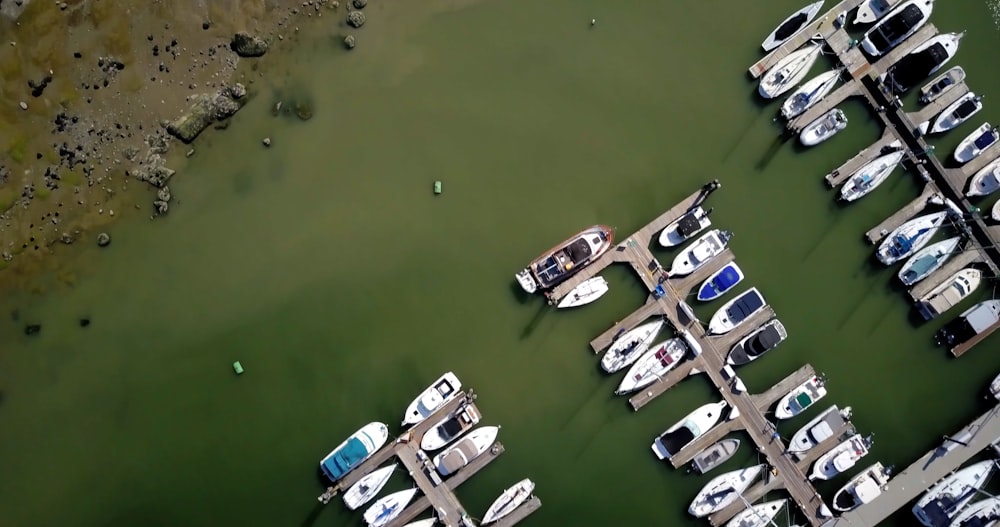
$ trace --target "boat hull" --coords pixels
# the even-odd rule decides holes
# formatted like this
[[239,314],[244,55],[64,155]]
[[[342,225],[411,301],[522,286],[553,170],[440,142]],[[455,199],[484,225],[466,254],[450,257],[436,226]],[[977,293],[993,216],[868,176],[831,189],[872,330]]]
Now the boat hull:
[[882,493],[882,489],[889,481],[889,471],[881,463],[877,462],[854,477],[834,495],[832,506],[837,512],[847,512],[873,500]]
[[768,526],[788,501],[787,498],[755,505],[740,512],[726,523],[724,527],[764,527]]
[[955,237],[932,244],[922,249],[909,258],[904,264],[897,275],[900,281],[906,286],[911,286],[927,277],[934,271],[942,266],[955,252],[962,238]]
[[734,262],[730,262],[708,277],[701,285],[698,289],[697,300],[705,302],[715,300],[731,290],[746,277],[740,267]]
[[766,467],[761,464],[729,472],[718,476],[709,481],[699,492],[689,506],[688,513],[697,518],[702,518],[722,509],[738,500],[740,496],[760,475]]
[[359,480],[344,493],[343,500],[349,509],[354,510],[370,501],[377,495],[389,480],[397,465],[395,464],[378,469],[365,476]]
[[856,434],[832,449],[819,458],[814,464],[808,479],[815,480],[827,480],[851,468],[869,452],[870,441]]
[[847,127],[848,121],[843,112],[839,108],[834,108],[804,127],[799,136],[800,142],[805,146],[815,146],[829,139]]
[[833,90],[839,80],[841,72],[840,70],[832,70],[821,74],[808,81],[791,94],[783,103],[780,110],[783,117],[787,120],[791,120],[819,102]]
[[[969,190],[965,193],[969,197],[986,196],[1000,189],[1000,159],[999,159],[988,164],[977,172],[970,180]],[[993,220],[1000,221],[1000,217],[994,217]],[[997,210],[996,205],[993,210]]]
[[652,343],[654,339],[664,325],[663,319],[644,324],[627,332],[614,342],[602,358],[601,365],[604,370],[609,373],[614,373],[634,363],[642,356]]
[[926,215],[915,218],[905,223],[890,233],[880,245],[876,252],[878,259],[885,265],[891,265],[913,254],[924,247],[942,225],[948,213],[946,211]]
[[715,335],[723,334],[733,330],[755,314],[767,307],[766,301],[760,292],[755,287],[750,289],[726,303],[714,314],[709,323],[708,333]]
[[936,100],[942,96],[957,85],[965,80],[966,74],[964,70],[961,66],[954,66],[925,85],[920,91],[920,102],[924,104],[928,104]]
[[679,365],[683,360],[687,350],[684,340],[680,338],[673,338],[652,346],[634,363],[620,383],[616,391],[616,395],[622,395],[636,391],[649,385],[661,378]]
[[[712,403],[701,406],[676,423],[659,436],[654,441],[651,449],[660,460],[667,459],[681,450],[692,441],[705,433],[718,423],[724,409],[729,404],[724,400],[717,403]],[[678,433],[686,429],[686,433]]]
[[742,441],[738,439],[724,439],[711,445],[697,455],[692,459],[691,466],[694,471],[701,474],[705,474],[729,460],[738,451]]
[[[933,0],[909,0],[895,7],[877,24],[865,33],[859,46],[869,55],[875,57],[885,54],[914,33],[928,21],[933,9]],[[898,21],[906,20],[905,29],[900,33]]]
[[707,211],[699,206],[682,215],[676,220],[667,225],[661,232],[658,238],[659,244],[664,247],[673,247],[681,244],[688,240],[696,234],[709,227],[712,223]]
[[456,472],[481,455],[493,445],[498,435],[500,426],[483,426],[472,431],[453,446],[434,457],[432,462],[442,476],[447,476]]
[[505,490],[503,494],[493,502],[483,517],[482,523],[483,525],[495,522],[505,516],[512,512],[529,498],[535,487],[535,483],[529,479],[524,479],[513,486]]
[[972,268],[966,268],[957,272],[919,299],[917,308],[925,320],[930,320],[952,308],[966,298],[980,286],[982,279],[982,271]]
[[669,276],[682,276],[690,274],[703,266],[716,256],[725,250],[732,235],[729,231],[713,229],[700,237],[678,254],[673,261],[669,272]]
[[925,509],[928,507],[933,509],[938,499],[944,496],[950,496],[956,499],[951,504],[952,511],[941,511],[953,519],[959,510],[973,498],[978,493],[969,491],[969,489],[979,489],[984,485],[989,475],[995,468],[994,461],[982,461],[961,469],[937,483],[921,496],[911,510],[920,522],[927,527],[932,527],[933,523],[931,517]]
[[857,12],[853,21],[853,25],[863,25],[875,23],[889,13],[901,0],[865,0],[859,7]]
[[780,400],[775,411],[775,417],[778,419],[788,419],[800,414],[825,396],[827,391],[822,380],[815,376],[791,391]]
[[897,151],[877,158],[858,169],[848,180],[841,189],[840,199],[847,202],[855,201],[868,194],[884,182],[901,162],[906,152],[902,151]]
[[903,94],[928,77],[936,72],[954,56],[957,52],[964,33],[949,33],[931,37],[919,45],[895,64],[890,67],[887,72],[878,78],[894,93]]
[[957,162],[961,164],[969,162],[995,143],[998,139],[997,130],[993,128],[991,124],[987,122],[982,125],[962,140],[956,148],[952,158]]
[[418,489],[412,488],[394,493],[386,496],[377,501],[364,512],[363,517],[366,523],[372,527],[381,527],[388,524],[400,514],[414,497]]
[[824,2],[821,0],[808,5],[800,9],[783,20],[768,36],[761,44],[763,51],[768,52],[778,47],[804,28],[815,19]]
[[767,322],[744,337],[732,347],[726,359],[727,363],[733,366],[739,366],[747,364],[761,357],[775,348],[787,338],[787,332],[782,323],[776,318]]
[[557,303],[557,308],[562,309],[577,307],[591,303],[597,300],[609,291],[609,284],[602,276],[595,276],[579,284]]
[[[955,101],[941,112],[935,120],[928,133],[941,133],[952,129],[960,125],[977,113],[983,109],[981,97],[970,91]],[[970,103],[971,109],[957,113],[960,108],[966,103]]]
[[428,452],[440,449],[452,442],[479,422],[481,415],[473,405],[466,405],[459,408],[451,415],[447,416],[427,431],[421,439],[420,445],[421,449]]
[[792,436],[787,448],[792,455],[798,457],[834,435],[846,422],[846,418],[850,415],[850,407],[840,410],[837,405],[833,405],[802,427]]

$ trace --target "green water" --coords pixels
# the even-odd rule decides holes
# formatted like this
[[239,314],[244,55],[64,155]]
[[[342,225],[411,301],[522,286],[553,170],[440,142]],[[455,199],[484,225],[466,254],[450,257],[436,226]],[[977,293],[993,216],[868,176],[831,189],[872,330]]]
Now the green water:
[[[612,393],[620,378],[602,375],[587,342],[643,302],[641,286],[625,267],[606,271],[613,293],[583,310],[557,313],[538,299],[519,301],[511,275],[537,254],[586,224],[609,223],[623,236],[638,228],[712,177],[725,186],[710,199],[715,225],[736,231],[732,246],[751,284],[761,288],[791,334],[779,352],[740,371],[752,391],[761,391],[807,361],[830,377],[826,404],[853,405],[859,431],[876,433],[874,460],[903,467],[984,409],[982,390],[1000,366],[994,337],[957,361],[929,342],[941,321],[917,326],[892,272],[872,264],[862,233],[917,195],[918,184],[899,176],[851,208],[837,207],[821,176],[876,139],[880,132],[860,102],[846,103],[849,131],[812,150],[777,141],[776,104],[762,105],[744,71],[760,55],[756,43],[797,4],[784,0],[725,15],[718,2],[632,2],[625,8],[597,1],[553,0],[544,2],[373,2],[356,51],[340,51],[337,27],[304,28],[297,46],[253,86],[259,92],[227,131],[207,134],[172,186],[181,200],[161,222],[129,217],[114,227],[109,249],[79,248],[63,255],[78,281],[71,288],[46,275],[36,279],[45,294],[6,292],[0,303],[4,314],[0,355],[0,515],[9,526],[254,525],[358,525],[361,517],[336,503],[318,509],[317,460],[368,420],[397,423],[407,402],[443,371],[453,370],[478,393],[485,424],[500,424],[507,453],[461,488],[458,495],[475,517],[509,484],[530,475],[545,506],[522,525],[643,525],[686,522],[686,504],[708,478],[689,476],[656,462],[647,447],[655,435],[695,407],[716,398],[701,377],[683,383],[635,415]],[[957,57],[977,92],[1000,93],[992,62],[999,39],[986,3],[941,1],[933,20],[942,30],[970,30]],[[307,122],[270,116],[277,93],[306,93],[316,104],[316,117]],[[937,142],[944,153],[978,123],[971,123]],[[29,321],[44,324],[35,338],[20,333]],[[808,418],[780,424],[786,438]],[[729,468],[753,461],[746,447]],[[820,487],[828,499],[845,480]],[[444,195],[432,196],[433,180],[443,180]],[[237,378],[229,367],[235,359],[247,369]],[[699,307],[704,319],[718,306]],[[906,512],[894,524],[913,524]]]

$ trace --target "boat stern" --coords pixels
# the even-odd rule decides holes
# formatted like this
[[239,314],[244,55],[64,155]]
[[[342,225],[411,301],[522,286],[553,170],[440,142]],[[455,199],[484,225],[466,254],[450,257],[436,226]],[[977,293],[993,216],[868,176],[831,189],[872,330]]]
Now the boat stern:
[[525,292],[532,294],[538,290],[538,284],[532,275],[530,268],[526,268],[516,274],[515,277],[518,283]]

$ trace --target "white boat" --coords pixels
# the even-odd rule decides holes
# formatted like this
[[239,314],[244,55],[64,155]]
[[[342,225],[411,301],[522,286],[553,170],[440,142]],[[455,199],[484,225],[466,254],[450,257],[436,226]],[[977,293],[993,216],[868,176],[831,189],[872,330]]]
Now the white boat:
[[673,425],[656,438],[651,447],[658,459],[667,459],[678,452],[691,442],[705,433],[721,420],[722,413],[728,403],[724,400],[717,403],[712,403],[701,406]]
[[839,512],[847,512],[872,501],[882,493],[883,488],[889,481],[891,474],[891,469],[884,467],[879,461],[855,476],[834,495],[833,502],[833,509]]
[[855,434],[826,453],[816,461],[809,476],[810,480],[827,480],[850,469],[863,457],[867,455],[872,444],[871,438],[864,438],[858,434]]
[[846,115],[838,108],[834,108],[807,125],[802,130],[799,136],[800,142],[806,146],[814,146],[832,137],[847,127],[848,123]]
[[442,448],[480,422],[481,415],[476,407],[468,403],[460,407],[450,415],[445,417],[425,433],[420,442],[421,449],[428,452]]
[[996,201],[991,210],[991,217],[995,222],[1000,222],[1000,200]]
[[614,232],[610,227],[602,225],[594,225],[565,240],[529,263],[528,267],[515,274],[515,279],[526,293],[534,293],[540,289],[545,290],[552,288],[587,266],[609,250],[613,244]]
[[824,380],[815,376],[792,390],[779,401],[775,410],[775,417],[778,419],[787,419],[796,416],[816,402],[824,397],[827,393]]
[[652,346],[634,363],[620,383],[615,393],[621,395],[641,389],[661,378],[681,363],[688,349],[682,338],[672,338]]
[[699,232],[709,227],[712,223],[709,217],[712,209],[706,210],[700,206],[696,206],[666,226],[661,233],[658,239],[661,246],[666,247],[672,247],[685,242]]
[[401,513],[417,493],[418,488],[412,488],[393,493],[381,498],[366,510],[363,515],[365,522],[372,527],[381,527],[387,525]]
[[482,521],[482,525],[492,523],[509,514],[529,498],[535,487],[535,483],[531,480],[526,478],[517,483],[503,492],[500,497],[495,500],[484,515]]
[[987,122],[979,127],[960,142],[953,155],[954,160],[959,163],[964,163],[969,162],[995,143],[1000,139],[1000,134],[997,129]]
[[428,518],[406,524],[402,527],[431,527],[437,523],[436,518]]
[[765,527],[769,526],[788,500],[786,499],[780,499],[752,506],[745,509],[739,513],[726,523],[724,527]]
[[426,389],[408,405],[402,423],[404,427],[418,423],[430,416],[435,411],[457,396],[462,386],[460,381],[453,372],[446,372]]
[[973,503],[961,511],[954,519],[951,524],[951,527],[996,527],[1000,521],[1000,497],[994,496]]
[[893,171],[901,162],[906,152],[900,150],[879,157],[864,165],[855,172],[842,187],[840,195],[841,199],[848,202],[854,201],[866,195],[883,183]]
[[557,308],[561,309],[581,306],[595,301],[608,292],[609,286],[606,280],[600,276],[595,276],[582,282],[575,287],[564,297],[557,303]]
[[983,108],[982,97],[970,91],[959,98],[941,112],[935,119],[933,124],[929,130],[929,133],[939,133],[953,129],[963,123],[977,113]]
[[641,325],[625,333],[621,337],[614,341],[602,358],[601,365],[604,370],[609,373],[614,373],[636,362],[650,346],[664,324],[663,318]]
[[844,426],[851,415],[852,411],[851,407],[846,407],[842,410],[833,405],[798,430],[792,437],[787,448],[788,452],[795,457],[800,457],[808,451],[834,435]]
[[894,64],[883,74],[879,76],[879,80],[895,94],[902,94],[912,88],[937,71],[957,53],[961,41],[966,33],[947,33],[934,36],[927,39]]
[[432,462],[442,476],[447,476],[459,470],[490,448],[496,440],[500,426],[482,426],[472,431],[451,447],[434,457]]
[[1000,400],[1000,374],[997,374],[991,382],[989,389],[990,394],[996,399]]
[[916,253],[905,262],[898,274],[900,280],[905,286],[910,286],[925,278],[931,273],[942,266],[956,251],[961,241],[961,237],[954,237],[927,246]]
[[691,462],[691,469],[700,474],[705,474],[729,459],[738,451],[741,443],[739,439],[730,438],[721,440],[713,444],[694,456]]
[[673,261],[669,272],[669,276],[680,276],[690,274],[704,265],[711,259],[724,251],[732,237],[732,232],[725,230],[713,229],[704,234],[685,248]]
[[919,299],[917,309],[926,320],[932,319],[938,315],[945,312],[959,303],[979,287],[982,281],[982,271],[974,268],[966,268],[957,272]]
[[837,69],[825,72],[809,80],[792,93],[782,104],[780,111],[785,119],[790,120],[799,115],[820,101],[829,94],[840,80],[841,70]]
[[709,481],[699,492],[689,506],[688,513],[697,518],[704,517],[718,511],[736,501],[739,497],[763,472],[765,465],[760,464],[725,473],[718,476]]
[[784,325],[775,317],[744,337],[731,348],[726,360],[728,364],[735,366],[743,365],[752,362],[776,347],[787,338],[787,332]]
[[976,463],[961,469],[943,479],[932,487],[920,497],[911,510],[920,522],[927,527],[936,527],[947,524],[974,497],[978,494],[978,490],[984,485],[995,465],[995,461],[990,460]]
[[768,36],[762,43],[762,48],[766,53],[778,47],[789,39],[794,35],[805,27],[816,17],[824,2],[823,0],[819,0],[800,9],[782,21]]
[[711,318],[708,328],[708,333],[717,335],[729,332],[766,307],[767,303],[761,293],[755,288],[751,288],[724,304]]
[[745,276],[743,272],[735,262],[730,262],[709,276],[698,289],[697,299],[700,301],[710,301],[720,297],[729,291],[743,280]]
[[859,25],[871,24],[879,20],[891,11],[892,8],[898,4],[901,0],[864,0],[858,9],[852,24]]
[[[1000,158],[988,164],[974,174],[970,181],[969,189],[966,193],[967,197],[982,196],[986,196],[1000,189]],[[994,212],[994,220],[1000,221],[1000,217],[996,217]],[[997,210],[996,205],[993,210]]]
[[881,21],[865,33],[860,45],[863,50],[870,55],[877,57],[892,49],[915,32],[927,22],[933,9],[933,0],[909,0],[892,9]]
[[323,473],[332,481],[337,481],[360,464],[383,446],[388,438],[388,426],[379,422],[371,422],[350,436],[320,461],[320,467]]
[[922,87],[920,91],[920,102],[924,104],[928,104],[934,101],[946,93],[952,88],[965,80],[966,76],[964,69],[960,66],[954,66],[931,81]]
[[939,229],[948,215],[947,210],[917,217],[904,223],[891,232],[882,242],[876,252],[878,258],[884,265],[891,265],[904,258],[908,257],[923,247]]
[[789,54],[778,62],[762,76],[758,90],[759,94],[766,99],[771,99],[777,97],[793,88],[802,81],[816,61],[821,52],[822,46],[817,43],[811,43],[805,47]]
[[368,502],[377,495],[389,480],[397,465],[393,464],[374,471],[361,478],[344,493],[343,498],[344,503],[349,509],[354,510]]

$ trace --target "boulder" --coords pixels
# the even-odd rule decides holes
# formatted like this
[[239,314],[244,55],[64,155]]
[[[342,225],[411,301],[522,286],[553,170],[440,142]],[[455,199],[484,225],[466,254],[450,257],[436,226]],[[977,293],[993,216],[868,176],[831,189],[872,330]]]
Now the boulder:
[[110,235],[104,232],[100,232],[97,237],[97,245],[100,247],[106,247],[111,243],[111,239]]
[[213,123],[230,117],[238,111],[244,103],[243,99],[246,95],[246,88],[238,83],[232,86],[224,87],[214,94],[200,94],[193,97],[191,106],[185,115],[167,124],[167,132],[188,144],[203,130]]
[[366,22],[366,18],[363,12],[359,11],[351,11],[347,17],[347,23],[351,26],[355,28],[359,28]]
[[353,7],[357,9],[361,9],[364,8],[367,4],[367,0],[353,0],[352,3]]
[[243,32],[239,32],[234,35],[230,45],[232,50],[242,57],[259,57],[264,55],[267,51],[269,46],[266,40],[258,36]]
[[353,35],[349,35],[344,38],[344,45],[347,49],[351,49],[355,48],[356,44],[356,40],[354,36]]

